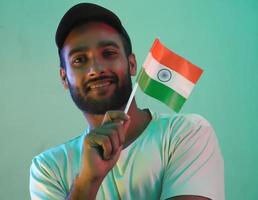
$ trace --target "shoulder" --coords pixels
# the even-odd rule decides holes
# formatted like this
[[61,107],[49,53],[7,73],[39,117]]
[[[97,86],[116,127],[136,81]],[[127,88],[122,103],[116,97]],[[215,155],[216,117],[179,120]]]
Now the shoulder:
[[177,113],[173,114],[161,113],[152,112],[152,115],[153,121],[169,121],[172,123],[178,123],[179,121],[180,125],[182,122],[192,124],[192,125],[197,124],[207,125],[210,126],[210,124],[207,119],[199,114],[193,113]]
[[173,132],[175,136],[176,137],[180,140],[185,139],[192,140],[196,139],[206,141],[211,139],[215,139],[216,141],[216,137],[215,132],[213,127],[207,119],[200,115],[191,113],[192,114],[180,114],[176,116],[172,119],[171,120],[170,126],[171,132]]
[[217,146],[217,140],[215,131],[213,127],[207,119],[202,116],[198,114],[194,114],[190,113],[192,114],[179,114],[172,118],[170,122],[170,131],[173,137],[173,141],[176,149],[180,146],[184,146],[186,149],[194,147],[197,148],[204,148],[208,146],[211,147]]
[[49,199],[65,199],[66,193],[69,189],[76,174],[77,174],[80,162],[81,143],[83,142],[84,134],[82,135],[66,142],[66,143],[56,146],[45,151],[36,156],[32,159],[32,163],[30,167],[30,193],[32,198]]
[[202,196],[211,198],[212,199],[224,199],[224,163],[223,159],[215,132],[211,124],[205,118],[198,114],[177,114],[169,119],[165,140],[164,153],[166,160],[166,167],[163,190],[162,199],[177,196],[189,194]]
[[202,132],[205,134],[214,134],[214,130],[212,126],[208,120],[202,116],[198,114],[193,113],[187,114],[182,114],[182,113],[170,115],[168,114],[162,114],[154,113],[152,114],[153,118],[153,124],[155,124],[165,130],[166,134],[170,134],[172,138],[177,137],[181,137],[190,133],[197,132],[199,133]]
[[213,151],[215,149],[219,149],[217,138],[214,129],[207,119],[202,116],[198,114],[190,113],[192,114],[183,114],[179,113],[179,114],[170,115],[166,114],[153,114],[154,117],[153,122],[156,128],[156,132],[159,131],[160,135],[164,149],[168,153],[180,155],[180,154],[190,150],[190,149],[199,151],[199,152],[205,149],[209,148],[209,151]]
[[202,116],[198,114],[192,113],[188,114],[177,114],[169,119],[171,119],[171,127],[173,128],[177,128],[175,127],[181,126],[190,128],[199,127],[211,127],[211,125],[208,121],[207,119]]
[[33,164],[38,166],[40,165],[44,165],[49,167],[52,168],[58,165],[63,164],[69,160],[71,158],[75,159],[79,159],[80,157],[79,155],[81,151],[83,139],[85,135],[86,134],[83,134],[79,136],[68,141],[64,143],[51,148],[41,153],[33,158],[32,161]]

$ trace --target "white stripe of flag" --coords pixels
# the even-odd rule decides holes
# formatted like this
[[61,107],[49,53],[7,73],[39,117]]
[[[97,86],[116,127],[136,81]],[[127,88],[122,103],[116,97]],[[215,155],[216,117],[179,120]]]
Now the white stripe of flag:
[[[145,71],[150,77],[151,78],[168,87],[169,87],[178,93],[182,96],[187,99],[189,96],[195,84],[194,84],[183,76],[175,71],[161,64],[153,57],[151,53],[148,53],[148,55],[145,62],[144,61],[143,67],[145,70]],[[171,75],[171,79],[165,82],[162,82],[157,76],[160,70],[169,70],[172,76]]]

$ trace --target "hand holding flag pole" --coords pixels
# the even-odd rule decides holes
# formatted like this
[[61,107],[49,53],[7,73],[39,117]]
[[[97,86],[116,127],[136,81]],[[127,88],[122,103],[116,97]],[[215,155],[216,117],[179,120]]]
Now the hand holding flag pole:
[[137,78],[137,80],[128,101],[124,112],[127,113],[137,89],[139,85],[143,92],[150,96],[151,96],[164,103],[176,112],[179,112],[185,102],[188,98],[192,91],[192,90],[203,72],[203,70],[188,61],[165,47],[158,39],[155,39],[153,45]]

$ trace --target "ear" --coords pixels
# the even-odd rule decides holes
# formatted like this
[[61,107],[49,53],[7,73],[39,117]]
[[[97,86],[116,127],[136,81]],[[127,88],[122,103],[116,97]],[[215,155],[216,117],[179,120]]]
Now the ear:
[[135,76],[137,72],[137,64],[135,56],[136,55],[132,53],[132,55],[131,53],[128,57],[129,64],[130,70],[129,68],[130,74],[131,76]]
[[60,72],[59,70],[60,74],[60,77],[63,85],[65,89],[68,89],[68,84],[66,72],[64,68],[60,68]]

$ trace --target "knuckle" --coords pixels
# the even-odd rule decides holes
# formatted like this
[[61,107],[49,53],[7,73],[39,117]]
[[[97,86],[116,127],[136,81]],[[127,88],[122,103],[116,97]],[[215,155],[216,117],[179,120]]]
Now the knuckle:
[[116,135],[117,135],[118,132],[117,129],[112,129],[110,134],[112,137]]
[[105,136],[107,137],[102,137],[102,141],[104,145],[109,145],[110,141],[109,137]]

